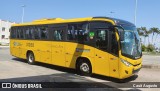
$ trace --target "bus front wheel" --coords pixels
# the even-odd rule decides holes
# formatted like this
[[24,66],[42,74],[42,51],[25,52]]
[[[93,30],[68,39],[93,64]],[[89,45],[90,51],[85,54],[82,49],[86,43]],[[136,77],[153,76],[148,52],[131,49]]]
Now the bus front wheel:
[[29,52],[28,51],[27,56],[28,63],[33,65],[34,63],[35,65],[35,58],[33,52]]
[[86,76],[91,76],[92,70],[91,65],[88,61],[81,59],[80,59],[77,65],[77,68],[78,74]]

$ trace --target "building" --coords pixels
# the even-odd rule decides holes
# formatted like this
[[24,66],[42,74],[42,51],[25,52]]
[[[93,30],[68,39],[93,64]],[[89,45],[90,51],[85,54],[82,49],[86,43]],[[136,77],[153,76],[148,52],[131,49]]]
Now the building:
[[15,24],[15,22],[13,22],[2,20],[0,18],[0,45],[8,45],[9,43],[10,31],[9,31],[12,24]]

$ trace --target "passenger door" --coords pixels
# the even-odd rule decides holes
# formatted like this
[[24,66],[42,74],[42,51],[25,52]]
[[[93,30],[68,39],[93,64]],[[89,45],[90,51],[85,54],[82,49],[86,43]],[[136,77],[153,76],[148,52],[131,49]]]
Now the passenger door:
[[109,75],[109,62],[108,57],[109,59],[109,53],[107,53],[108,49],[108,31],[103,29],[99,29],[97,30],[96,31],[96,37],[95,42],[96,40],[95,56],[95,69],[94,69],[96,73],[103,75]]
[[119,65],[117,64],[119,64],[118,49],[118,42],[116,36],[116,32],[113,30],[109,30],[108,34],[109,32],[109,42],[108,40],[109,44],[109,67],[110,69],[109,70],[110,76],[115,77],[117,77],[115,78],[119,77]]

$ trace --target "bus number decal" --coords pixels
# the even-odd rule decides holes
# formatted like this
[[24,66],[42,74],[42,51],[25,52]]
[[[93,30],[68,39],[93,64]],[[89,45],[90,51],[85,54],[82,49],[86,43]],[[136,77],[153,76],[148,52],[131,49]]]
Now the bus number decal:
[[26,46],[29,47],[34,47],[34,43],[27,43]]

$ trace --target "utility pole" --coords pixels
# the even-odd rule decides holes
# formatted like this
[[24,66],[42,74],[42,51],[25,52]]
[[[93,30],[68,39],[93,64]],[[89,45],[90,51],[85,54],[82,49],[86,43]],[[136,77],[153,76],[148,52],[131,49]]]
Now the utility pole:
[[27,6],[23,5],[21,6],[22,8],[22,24],[24,21],[24,8]]
[[136,0],[135,1],[135,9],[134,22],[135,26],[136,24],[136,20],[137,16],[136,18],[137,12],[137,5],[138,1]]

